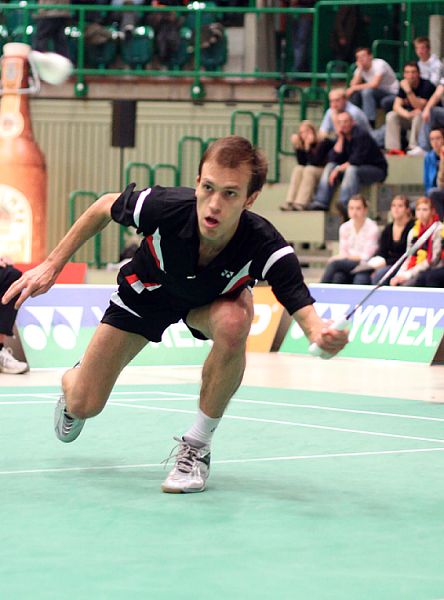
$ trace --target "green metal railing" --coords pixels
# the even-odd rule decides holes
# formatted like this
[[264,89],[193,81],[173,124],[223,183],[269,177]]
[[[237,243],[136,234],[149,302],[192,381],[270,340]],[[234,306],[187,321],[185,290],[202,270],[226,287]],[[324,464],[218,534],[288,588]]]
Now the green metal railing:
[[[72,226],[76,220],[78,212],[84,212],[78,210],[79,201],[83,200],[82,205],[82,209],[85,203],[84,201],[86,198],[88,206],[94,203],[99,197],[97,193],[90,191],[82,190],[72,191],[69,197],[69,213],[70,221],[69,225]],[[101,231],[93,237],[93,245],[94,249],[93,254],[93,261],[87,261],[89,266],[94,266],[100,269],[104,264],[101,259],[102,239]],[[74,262],[78,262],[76,258],[76,254],[74,254],[71,260]]]
[[[246,137],[248,137],[253,145],[259,146],[261,134],[264,135],[263,130],[261,130],[261,123],[266,119],[271,119],[274,125],[272,129],[272,133],[274,140],[273,165],[273,175],[267,177],[267,183],[275,183],[279,181],[280,177],[280,169],[279,154],[281,150],[281,142],[282,120],[280,115],[272,112],[262,111],[255,113],[251,111],[236,110],[231,114],[230,125],[230,134],[236,134],[241,133]],[[246,134],[239,131],[239,117],[247,117],[248,121],[247,127],[250,131]]]
[[[340,77],[327,68],[320,70],[320,19],[322,11],[350,4],[350,0],[321,0],[312,8],[287,8],[273,7],[257,8],[252,1],[248,7],[233,7],[211,6],[204,2],[192,2],[189,6],[167,7],[128,5],[117,6],[107,5],[65,5],[71,12],[79,30],[77,53],[75,92],[80,96],[86,95],[88,90],[86,78],[90,76],[108,76],[132,75],[146,77],[166,76],[192,79],[191,94],[194,99],[203,98],[205,94],[203,80],[218,78],[267,79],[290,81],[295,79],[308,80],[312,86],[317,86],[319,81],[330,81]],[[290,17],[311,13],[313,21],[312,45],[310,71],[298,72],[284,70],[243,72],[226,72],[221,69],[204,71],[202,66],[201,27],[204,17],[210,15],[219,16],[226,14],[253,14],[258,18],[268,15]],[[194,45],[193,68],[184,70],[172,69],[163,70],[153,69],[108,68],[104,69],[87,67],[85,61],[85,29],[90,11],[99,12],[103,14],[129,11],[144,14],[174,12],[179,15],[184,16],[192,14],[194,18]],[[400,5],[399,18],[400,40],[375,40],[374,49],[376,53],[382,45],[399,45],[399,55],[400,63],[412,58],[413,16],[413,8],[421,6],[430,10],[431,5],[436,6],[436,13],[441,14],[444,10],[443,2],[429,2],[425,0],[392,0],[389,5]],[[29,42],[33,33],[32,24],[32,15],[39,7],[37,2],[0,3],[0,14],[7,16],[11,12],[19,13],[21,22],[17,41]],[[386,0],[368,0],[358,3],[362,11],[367,7],[387,6]],[[48,5],[44,8],[60,8],[60,5]]]

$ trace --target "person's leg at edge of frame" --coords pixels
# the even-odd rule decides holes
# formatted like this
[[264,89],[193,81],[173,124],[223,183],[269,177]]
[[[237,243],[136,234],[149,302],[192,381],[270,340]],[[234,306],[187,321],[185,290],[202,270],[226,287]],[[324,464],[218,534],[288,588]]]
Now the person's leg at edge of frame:
[[289,186],[287,192],[285,203],[281,208],[281,210],[293,210],[295,205],[295,199],[297,195],[298,190],[300,186],[304,171],[304,166],[298,164],[293,167],[291,175]]
[[329,177],[331,172],[338,164],[331,162],[326,165],[324,169],[312,203],[308,205],[307,210],[328,210],[335,188],[329,184]]
[[179,443],[175,464],[162,485],[162,491],[169,493],[203,492],[209,474],[210,460],[210,445],[213,434],[217,427],[232,396],[241,384],[246,364],[246,343],[254,313],[251,291],[245,289],[236,299],[219,299],[207,306],[191,310],[186,319],[189,326],[200,331],[214,342],[211,350],[203,366],[198,415],[194,423],[181,438],[175,438]]
[[54,418],[54,426],[56,435],[61,442],[73,442],[81,432],[86,419],[96,416],[103,410],[117,378],[122,370],[143,348],[147,344],[147,340],[143,336],[123,331],[105,323],[100,323],[79,365],[65,372],[62,378],[62,388],[63,392],[56,406]]
[[305,210],[313,198],[315,191],[323,172],[323,168],[311,165],[307,165],[304,169],[301,183],[297,192],[294,204],[299,210]]

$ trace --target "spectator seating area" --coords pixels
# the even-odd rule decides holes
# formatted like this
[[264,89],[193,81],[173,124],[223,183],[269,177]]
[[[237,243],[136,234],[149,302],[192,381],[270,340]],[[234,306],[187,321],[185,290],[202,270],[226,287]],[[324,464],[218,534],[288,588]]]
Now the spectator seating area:
[[[71,60],[77,65],[79,44],[83,34],[85,38],[85,67],[90,68],[105,69],[114,67],[136,69],[144,69],[150,66],[171,69],[182,69],[188,65],[194,56],[196,32],[196,18],[194,12],[184,13],[159,13],[151,12],[139,13],[135,27],[122,29],[120,16],[123,12],[98,11],[91,14],[87,12],[84,34],[73,16],[72,21],[64,30],[68,45]],[[201,21],[200,42],[200,57],[202,69],[215,70],[222,68],[227,60],[227,37],[224,27],[221,23],[223,19],[219,13],[203,13]],[[35,13],[26,14],[24,10],[7,10],[0,22],[0,52],[4,43],[25,40],[33,46],[36,28]],[[206,2],[205,6],[216,8],[215,2]],[[172,15],[167,18],[163,17],[164,14]],[[94,16],[94,21],[88,19]]]

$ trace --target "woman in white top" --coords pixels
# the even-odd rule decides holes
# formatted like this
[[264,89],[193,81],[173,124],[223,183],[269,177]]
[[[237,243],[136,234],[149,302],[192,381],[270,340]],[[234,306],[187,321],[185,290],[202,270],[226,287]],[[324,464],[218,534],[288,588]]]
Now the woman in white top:
[[366,261],[375,254],[378,247],[379,235],[379,229],[375,221],[368,217],[368,206],[365,198],[359,193],[350,198],[347,208],[349,220],[341,225],[339,231],[339,255],[331,257],[322,278],[321,283],[332,283],[343,284],[347,283],[358,284],[370,284],[370,275],[368,271],[352,273],[361,261]]

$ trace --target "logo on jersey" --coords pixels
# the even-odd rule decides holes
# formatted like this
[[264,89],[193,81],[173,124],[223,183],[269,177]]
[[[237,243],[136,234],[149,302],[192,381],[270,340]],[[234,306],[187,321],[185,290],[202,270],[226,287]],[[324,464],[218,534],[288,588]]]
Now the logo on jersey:
[[235,273],[227,270],[223,270],[221,274],[222,277],[227,277],[225,278],[230,279],[234,274]]

